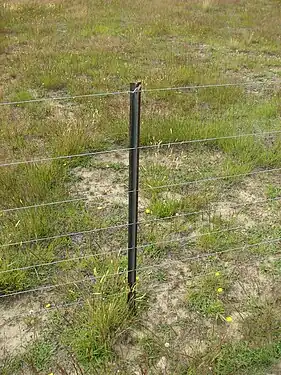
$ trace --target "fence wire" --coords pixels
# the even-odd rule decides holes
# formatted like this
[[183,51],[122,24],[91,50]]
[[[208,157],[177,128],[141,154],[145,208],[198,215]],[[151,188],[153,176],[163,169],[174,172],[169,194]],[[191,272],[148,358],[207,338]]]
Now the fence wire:
[[[44,202],[42,203],[25,206],[9,208],[7,208],[0,210],[0,212],[4,213],[8,213],[18,211],[36,208],[46,207],[50,206],[54,206],[63,204],[72,203],[76,203],[89,200],[85,197],[79,197],[81,198],[76,198],[64,200],[49,202]],[[103,195],[99,196],[102,197],[102,196]]]
[[[36,288],[29,289],[21,291],[16,291],[6,294],[0,295],[0,298],[6,298],[10,297],[24,294],[29,293],[49,291],[56,288],[88,282],[95,284],[98,279],[102,279],[110,277],[115,277],[123,275],[129,273],[128,268],[121,271],[114,273],[106,273],[100,276],[92,276],[82,279],[74,281],[62,283],[43,286]],[[222,250],[200,254],[195,255],[187,257],[177,258],[177,261],[185,262],[190,261],[198,261],[203,259],[220,256],[229,253],[235,253],[258,246],[276,243],[281,241],[281,237],[278,237],[258,242],[251,244],[246,244],[240,247],[234,247]],[[163,264],[162,263],[145,266],[136,268],[137,273],[151,269],[156,270],[154,269],[165,267],[172,267],[171,262]],[[178,242],[181,241],[179,238]]]
[[152,186],[146,185],[146,188],[150,190],[163,189],[174,187],[178,187],[187,186],[193,184],[208,182],[216,181],[233,178],[242,177],[246,177],[251,176],[268,173],[280,171],[281,169],[281,168],[272,168],[274,169],[269,169],[251,172],[230,175],[218,176],[210,177],[202,179],[199,179],[177,183],[161,185],[157,186]]
[[86,230],[77,232],[72,232],[46,237],[36,238],[24,241],[20,241],[16,242],[1,244],[0,247],[5,248],[3,247],[16,246],[20,246],[28,244],[46,241],[51,240],[59,239],[69,237],[74,237],[74,236],[90,234],[104,231],[114,229],[118,229],[125,228],[129,225],[126,223],[127,224],[122,224],[111,226]]
[[[8,101],[0,102],[0,106],[14,105],[34,103],[50,101],[69,100],[84,98],[104,97],[109,96],[123,95],[128,94],[134,93],[137,91],[123,90],[118,90],[111,92],[105,92],[82,94],[70,95],[58,97],[48,97],[33,99],[17,101]],[[247,86],[251,83],[240,82],[242,83],[233,83],[211,84],[194,85],[186,86],[171,87],[157,88],[149,88],[140,90],[144,93],[168,91],[191,90],[201,89],[206,88],[215,88]],[[140,89],[140,86],[135,89]],[[260,84],[262,83],[256,82]]]
[[131,92],[128,90],[124,91],[106,92],[95,93],[81,94],[74,95],[70,95],[58,97],[46,97],[42,98],[25,100],[17,101],[8,101],[0,102],[0,106],[26,104],[43,102],[52,101],[69,100],[85,98],[103,97],[121,95],[128,94]]
[[[164,143],[160,142],[156,144],[139,146],[138,149],[143,150],[157,148],[155,149],[159,149],[162,147],[180,146],[195,143],[200,143],[224,140],[237,139],[245,137],[260,137],[272,134],[280,134],[281,130],[271,130],[266,132],[254,133],[248,133],[222,136],[196,139],[187,140]],[[126,148],[119,148],[107,150],[100,151],[86,152],[78,154],[66,155],[42,158],[39,158],[27,160],[22,160],[0,163],[0,167],[6,167],[19,165],[24,164],[34,164],[44,162],[48,162],[58,160],[62,160],[82,157],[97,156],[107,154],[124,152],[128,152],[133,149],[128,147]]]

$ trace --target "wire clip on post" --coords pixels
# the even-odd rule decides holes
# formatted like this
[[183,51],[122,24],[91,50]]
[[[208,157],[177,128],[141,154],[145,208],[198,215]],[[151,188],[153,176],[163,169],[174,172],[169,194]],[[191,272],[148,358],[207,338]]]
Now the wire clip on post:
[[129,284],[128,302],[131,308],[135,309],[136,285],[137,252],[137,241],[138,219],[138,195],[139,173],[139,150],[140,128],[141,91],[141,83],[130,83],[130,108],[129,131],[129,149],[130,147],[129,156],[129,195],[128,197],[129,201],[128,224],[128,286]]

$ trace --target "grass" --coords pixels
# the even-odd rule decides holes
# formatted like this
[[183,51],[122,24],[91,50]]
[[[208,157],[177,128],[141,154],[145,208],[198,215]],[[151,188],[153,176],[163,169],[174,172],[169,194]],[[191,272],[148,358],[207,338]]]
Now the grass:
[[[89,231],[126,223],[127,156],[121,153],[1,167],[0,210],[83,197],[84,201],[0,213],[0,291],[4,322],[0,333],[10,332],[10,321],[18,331],[15,335],[19,351],[0,353],[2,374],[44,374],[121,373],[163,373],[207,375],[246,374],[278,371],[280,352],[278,285],[280,280],[279,242],[270,240],[280,238],[279,171],[248,176],[244,174],[281,167],[280,134],[267,132],[280,130],[280,8],[277,0],[224,1],[208,0],[184,2],[145,0],[133,3],[128,1],[41,1],[8,0],[1,5],[0,16],[1,74],[0,101],[19,101],[47,97],[46,102],[1,106],[0,143],[0,163],[51,157],[127,147],[128,95],[63,100],[51,100],[56,97],[107,91],[128,90],[129,82],[140,79],[145,87],[154,88],[229,83],[246,83],[248,85],[143,93],[141,136],[141,145],[147,145],[201,139],[206,141],[141,151],[139,250],[138,312],[134,317],[126,306],[126,250],[127,238],[126,227],[33,242],[28,241],[68,233]],[[44,293],[5,298],[7,294],[53,284],[67,284]],[[36,339],[29,341],[18,332],[22,324],[35,332]],[[73,304],[72,308],[45,309],[49,303],[52,307]],[[28,312],[35,309],[38,300],[40,314],[34,317]],[[224,138],[236,134],[254,134],[246,137]],[[272,199],[270,203],[252,204],[261,199]],[[8,336],[5,346],[13,347]],[[16,309],[23,317],[13,317]],[[232,316],[233,322],[226,322],[226,316]],[[84,257],[71,262],[65,259]],[[227,253],[230,247],[238,250]]]
[[187,301],[191,308],[196,310],[207,316],[216,316],[216,318],[222,318],[225,311],[224,303],[223,302],[223,298],[229,288],[229,282],[226,277],[218,271],[201,278],[197,284],[195,280],[195,284],[189,293],[187,297]]
[[229,345],[223,348],[222,349],[221,357],[217,359],[216,372],[218,374],[230,374],[234,372],[242,374],[249,373],[248,371],[262,373],[261,371],[265,371],[268,367],[270,365],[275,362],[275,360],[279,358],[280,354],[280,341],[274,345],[269,345],[265,347],[255,348],[251,348],[246,344],[232,345],[234,346]]

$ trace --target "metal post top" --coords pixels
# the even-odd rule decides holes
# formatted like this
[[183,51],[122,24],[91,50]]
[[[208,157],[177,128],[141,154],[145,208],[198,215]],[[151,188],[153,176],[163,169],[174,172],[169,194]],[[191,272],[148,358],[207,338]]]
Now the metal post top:
[[131,83],[130,85],[130,89],[131,93],[134,93],[140,90],[141,88],[141,82],[139,81],[137,82]]

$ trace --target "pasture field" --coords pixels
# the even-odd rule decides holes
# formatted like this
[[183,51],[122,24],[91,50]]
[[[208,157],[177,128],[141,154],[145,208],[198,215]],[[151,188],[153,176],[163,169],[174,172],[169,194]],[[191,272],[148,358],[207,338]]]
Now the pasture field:
[[[0,6],[0,65],[0,229],[0,373],[4,375],[81,375],[85,374],[156,375],[281,375],[281,213],[281,23],[281,1],[275,0],[3,0]],[[136,311],[133,315],[127,305],[127,218],[128,152],[123,150],[128,144],[129,97],[129,83],[140,80],[143,86],[141,126],[138,270]],[[76,98],[72,96],[119,91],[116,95]],[[175,90],[151,91],[147,89],[179,87]],[[37,162],[16,163],[35,159],[45,159]],[[195,89],[183,89],[187,86],[203,86]],[[31,102],[39,98],[49,99],[39,102]],[[63,100],[52,99],[66,96],[71,97]]]

